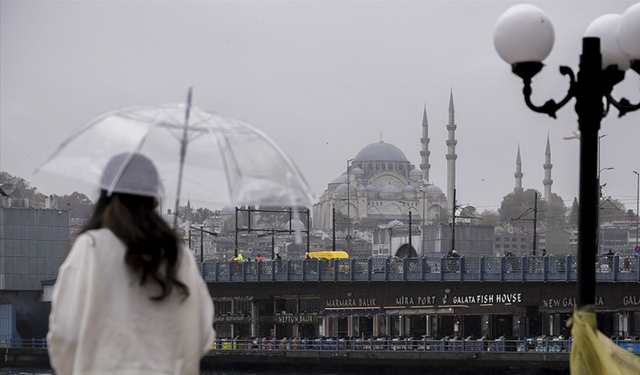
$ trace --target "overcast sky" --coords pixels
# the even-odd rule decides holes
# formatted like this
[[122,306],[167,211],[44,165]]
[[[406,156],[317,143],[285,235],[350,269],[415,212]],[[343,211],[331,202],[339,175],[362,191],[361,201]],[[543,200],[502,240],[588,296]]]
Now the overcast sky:
[[[562,139],[578,129],[573,100],[558,113],[558,120],[530,111],[523,102],[521,81],[496,54],[492,38],[495,21],[517,1],[318,1],[314,2],[166,1],[0,1],[0,170],[27,179],[44,194],[71,194],[78,186],[31,173],[74,129],[103,112],[125,106],[183,102],[190,85],[194,91],[194,105],[238,118],[265,130],[294,158],[318,198],[329,182],[346,171],[346,161],[380,137],[401,149],[412,163],[419,167],[422,113],[426,106],[429,124],[431,181],[446,191],[446,147],[449,95],[453,92],[457,130],[457,201],[476,206],[479,211],[498,208],[503,197],[513,191],[517,146],[521,148],[524,189],[533,188],[543,192],[544,154],[548,134],[551,143],[553,189],[569,206],[578,193],[579,141]],[[568,65],[577,72],[582,36],[589,23],[602,14],[623,12],[635,1],[532,1],[552,19],[556,42],[544,69],[533,81],[533,101],[539,105],[552,98],[558,101],[566,94],[568,80],[558,72],[559,65]],[[640,113],[636,112],[619,119],[614,108],[602,123],[601,168],[616,168],[602,172],[605,193],[635,210],[637,180],[633,170],[640,171]],[[614,89],[614,97],[640,101],[638,74],[629,70],[625,81]]]

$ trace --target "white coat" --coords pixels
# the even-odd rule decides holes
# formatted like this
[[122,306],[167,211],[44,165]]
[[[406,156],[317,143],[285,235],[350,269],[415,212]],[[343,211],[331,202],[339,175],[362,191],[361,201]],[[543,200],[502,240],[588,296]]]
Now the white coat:
[[50,363],[58,375],[97,375],[120,374],[124,375],[199,374],[200,359],[208,352],[213,340],[213,311],[212,300],[206,286],[199,273],[193,256],[183,247],[179,247],[177,278],[189,287],[190,295],[186,298],[174,290],[161,301],[153,301],[148,297],[158,295],[160,288],[149,279],[144,287],[139,285],[139,278],[124,261],[125,246],[109,229],[100,229],[86,232],[79,236],[60,269],[53,293],[48,338]]

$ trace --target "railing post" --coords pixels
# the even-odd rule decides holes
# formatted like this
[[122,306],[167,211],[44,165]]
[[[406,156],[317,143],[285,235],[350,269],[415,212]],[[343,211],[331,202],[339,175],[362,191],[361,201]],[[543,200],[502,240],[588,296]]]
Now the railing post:
[[277,265],[278,261],[271,261],[271,276],[272,280],[270,281],[275,281],[276,277]]
[[408,257],[407,259],[406,257],[402,259],[403,278],[403,281],[406,281],[407,277],[408,269]]
[[610,265],[612,274],[612,281],[618,281],[619,275],[619,261],[620,259],[618,254],[615,254],[612,261]]
[[350,280],[353,281],[354,281],[355,271],[356,260],[355,258],[351,258],[349,259],[350,265],[350,270],[349,268],[350,276]]
[[390,267],[390,258],[386,257],[388,258],[385,258],[385,275],[384,280],[387,281],[388,281],[389,277]]
[[486,260],[484,256],[485,255],[481,255],[479,259],[479,281],[481,281],[481,283],[484,279],[484,276],[486,264],[485,265]]
[[370,281],[371,281],[372,269],[372,259],[370,256],[367,260],[367,280]]
[[442,256],[440,259],[441,264],[440,267],[440,281],[443,281],[444,279],[444,274],[446,269],[447,263],[446,265],[446,260],[445,256]]
[[463,274],[465,271],[465,259],[464,255],[460,257],[459,258],[458,266],[459,270],[459,280],[462,281],[463,281]]
[[569,254],[566,256],[565,263],[565,281],[569,281],[570,280],[571,264],[571,254]]
[[529,259],[525,256],[527,255],[523,255],[521,258],[521,281],[524,281],[525,279],[525,275],[529,266]]
[[243,261],[240,263],[241,267],[241,277],[243,282],[247,282],[246,277],[248,272],[247,271],[248,265],[249,267],[249,262]]
[[307,261],[308,260],[304,259],[302,261],[302,281],[306,281],[307,265]]
[[549,266],[549,257],[545,255],[542,259],[543,259],[543,279],[545,282],[548,278]]
[[500,258],[500,271],[499,275],[500,277],[500,281],[504,281],[505,265],[505,258],[506,257],[502,256]]
[[338,281],[338,267],[339,269],[338,259],[334,259],[332,260],[333,264],[333,270],[334,280],[332,281]]

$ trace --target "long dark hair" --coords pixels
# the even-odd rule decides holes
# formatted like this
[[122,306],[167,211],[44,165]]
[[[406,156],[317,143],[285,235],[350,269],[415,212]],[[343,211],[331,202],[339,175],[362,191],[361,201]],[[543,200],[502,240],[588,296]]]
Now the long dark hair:
[[95,229],[108,228],[127,246],[124,262],[138,274],[142,286],[150,280],[158,284],[162,290],[161,294],[149,298],[159,301],[168,296],[175,287],[179,293],[187,297],[189,293],[189,288],[176,277],[176,269],[178,258],[178,239],[175,233],[158,213],[154,209],[157,204],[156,198],[134,195],[113,193],[110,197],[105,190],[101,190],[100,198],[96,204],[94,212],[86,226],[82,229],[81,233]]

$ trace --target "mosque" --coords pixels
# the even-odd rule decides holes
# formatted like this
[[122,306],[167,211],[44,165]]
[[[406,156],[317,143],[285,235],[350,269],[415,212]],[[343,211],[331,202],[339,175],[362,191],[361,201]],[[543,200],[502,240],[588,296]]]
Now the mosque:
[[[433,245],[429,251],[425,236],[435,236],[439,238],[447,238],[448,223],[455,209],[456,217],[464,216],[465,207],[461,207],[455,204],[457,145],[455,134],[456,127],[453,94],[451,93],[449,102],[446,146],[447,178],[446,195],[441,188],[429,182],[430,176],[429,126],[425,107],[423,115],[421,145],[421,164],[417,167],[411,163],[400,149],[382,139],[363,148],[348,162],[346,171],[329,183],[327,188],[313,207],[313,218],[314,228],[326,231],[332,231],[335,211],[341,217],[348,219],[352,226],[365,219],[381,228],[386,228],[399,221],[406,223],[410,219],[414,226],[420,225],[424,234],[415,233],[417,241],[413,242],[424,249],[417,249],[418,254],[429,252],[446,252],[447,244]],[[550,201],[552,184],[549,140],[547,140],[544,169],[544,199]],[[514,191],[522,191],[522,172],[519,145],[514,176],[516,180]],[[493,243],[493,228],[485,230],[480,236]],[[388,253],[393,254],[399,248],[391,244],[392,240],[383,239],[379,242],[390,242]],[[493,246],[487,246],[487,250],[480,250],[481,254],[493,252]],[[473,238],[467,238],[467,242],[477,240]],[[463,233],[455,233],[456,238]],[[411,246],[412,250],[417,246]]]
[[380,225],[386,225],[393,220],[399,219],[406,220],[410,212],[415,223],[422,223],[425,217],[424,224],[435,223],[444,219],[452,209],[453,201],[452,197],[455,186],[455,164],[457,157],[455,150],[456,142],[455,137],[454,106],[453,97],[451,93],[449,108],[448,136],[447,170],[447,194],[445,195],[441,188],[429,182],[430,158],[427,114],[425,109],[423,115],[421,145],[421,163],[418,169],[410,162],[400,149],[382,139],[361,149],[350,162],[348,170],[329,183],[327,188],[313,207],[313,222],[316,229],[331,230],[334,210],[354,222],[364,219],[373,219]]

